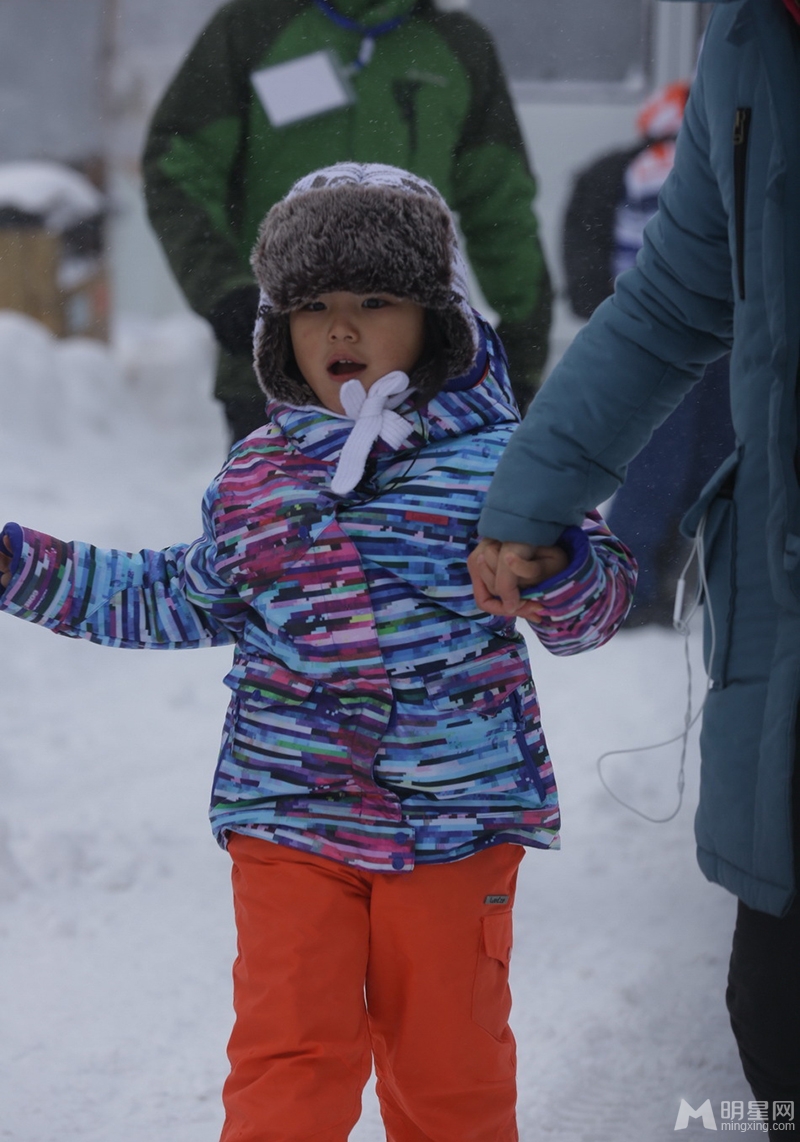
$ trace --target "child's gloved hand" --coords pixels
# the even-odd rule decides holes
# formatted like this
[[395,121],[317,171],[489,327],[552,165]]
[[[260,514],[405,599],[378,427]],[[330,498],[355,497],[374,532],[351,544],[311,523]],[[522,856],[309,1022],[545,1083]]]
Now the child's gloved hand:
[[535,623],[545,609],[542,604],[531,600],[523,601],[519,595],[520,588],[533,586],[556,575],[569,565],[569,555],[559,546],[532,546],[483,538],[467,560],[477,606],[490,614],[521,617]]
[[3,535],[0,541],[0,586],[5,587],[10,582],[11,576],[10,570],[12,558],[10,541],[8,535]]

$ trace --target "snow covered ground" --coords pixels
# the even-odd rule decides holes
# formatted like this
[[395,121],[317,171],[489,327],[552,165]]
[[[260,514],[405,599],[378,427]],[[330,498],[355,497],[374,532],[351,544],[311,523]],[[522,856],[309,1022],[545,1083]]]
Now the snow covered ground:
[[[224,708],[228,649],[179,654],[112,652],[0,616],[0,1023],[0,1139],[33,1142],[215,1142],[220,1124],[234,939],[226,858],[210,837],[205,812]],[[650,825],[614,802],[598,783],[594,760],[601,751],[664,739],[682,725],[686,686],[681,639],[670,632],[649,629],[623,633],[601,652],[559,661],[533,646],[534,669],[564,804],[563,850],[525,856],[516,913],[513,1022],[519,1045],[521,1142],[660,1142],[672,1137],[681,1097],[696,1107],[709,1098],[719,1122],[721,1100],[749,1100],[724,1010],[724,988],[735,901],[703,880],[694,863],[692,824],[699,761],[694,737],[689,753],[686,805],[671,824]],[[124,327],[112,351],[87,341],[55,342],[39,327],[16,315],[0,314],[0,515],[71,538],[130,548],[162,545],[198,534],[200,496],[224,455],[226,433],[210,392],[213,350],[203,323],[188,317]],[[676,746],[645,755],[609,759],[607,778],[652,815],[666,815],[675,804]],[[384,1135],[370,1090],[352,1142],[379,1142]],[[690,1120],[688,1134],[702,1132],[701,1120]]]

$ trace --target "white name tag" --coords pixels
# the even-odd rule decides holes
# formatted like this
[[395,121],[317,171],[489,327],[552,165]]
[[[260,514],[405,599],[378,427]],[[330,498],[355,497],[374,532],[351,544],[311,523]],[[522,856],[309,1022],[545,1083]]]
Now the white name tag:
[[284,63],[278,64],[252,73],[251,81],[273,127],[280,127],[353,104],[355,97],[334,54],[327,50],[321,50]]

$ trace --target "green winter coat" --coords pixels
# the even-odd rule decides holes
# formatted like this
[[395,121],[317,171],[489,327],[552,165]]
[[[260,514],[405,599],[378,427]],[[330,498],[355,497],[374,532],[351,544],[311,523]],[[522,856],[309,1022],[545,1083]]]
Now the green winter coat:
[[[459,217],[471,262],[489,304],[497,311],[519,393],[535,386],[546,356],[551,292],[531,206],[536,189],[494,46],[484,29],[465,15],[437,13],[431,0],[335,0],[338,11],[371,27],[395,16],[413,14],[399,27],[377,39],[372,62],[351,78],[355,103],[278,129],[271,125],[250,80],[252,72],[326,48],[334,51],[345,66],[356,60],[362,37],[335,24],[309,0],[232,0],[217,13],[198,39],[156,111],[144,157],[145,186],[150,219],[190,305],[205,318],[227,293],[253,281],[248,260],[263,215],[308,170],[346,160],[388,163],[408,169],[435,183]],[[215,395],[226,403],[251,398],[258,391],[249,358],[222,354]]]

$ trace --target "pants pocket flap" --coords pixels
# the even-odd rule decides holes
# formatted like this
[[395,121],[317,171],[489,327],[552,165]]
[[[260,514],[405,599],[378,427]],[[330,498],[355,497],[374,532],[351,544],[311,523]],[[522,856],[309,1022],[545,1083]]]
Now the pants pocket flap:
[[484,948],[487,955],[505,965],[509,965],[512,948],[512,913],[508,911],[495,913],[482,917]]

